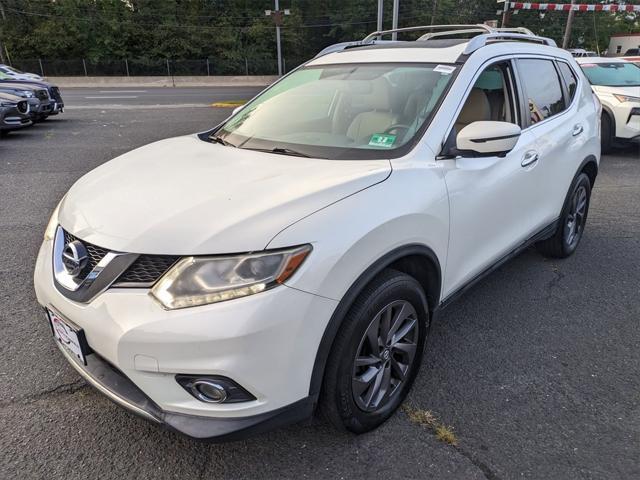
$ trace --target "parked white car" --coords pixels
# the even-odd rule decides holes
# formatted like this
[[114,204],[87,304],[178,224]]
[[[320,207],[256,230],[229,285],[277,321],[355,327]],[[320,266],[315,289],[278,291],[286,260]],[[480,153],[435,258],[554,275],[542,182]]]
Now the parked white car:
[[577,61],[591,84],[603,107],[602,120],[602,151],[609,151],[616,142],[633,142],[640,143],[640,67],[634,63],[622,59],[599,57],[597,58],[582,58]]
[[572,56],[577,58],[590,57],[596,57],[598,56],[596,52],[578,48],[576,49],[568,49],[567,51],[572,54]]
[[600,105],[572,56],[545,38],[471,26],[484,32],[472,39],[428,37],[418,41],[375,44],[379,32],[332,53],[316,57],[271,86],[220,125],[204,133],[163,140],[122,155],[87,174],[72,186],[51,217],[35,267],[35,289],[62,354],[88,382],[119,404],[151,420],[196,438],[230,439],[309,417],[318,405],[336,426],[355,432],[369,431],[388,419],[406,397],[422,362],[425,341],[433,316],[473,283],[533,243],[545,255],[560,258],[573,254],[582,238],[600,157]]
[[3,73],[11,79],[16,80],[35,80],[40,81],[44,79],[41,76],[36,74],[22,72],[8,65],[0,64],[0,72]]

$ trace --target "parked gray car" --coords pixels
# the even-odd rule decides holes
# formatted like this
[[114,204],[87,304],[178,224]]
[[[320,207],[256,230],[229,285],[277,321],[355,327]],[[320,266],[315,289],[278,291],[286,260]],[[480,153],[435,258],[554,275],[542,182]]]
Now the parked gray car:
[[30,114],[33,121],[35,122],[43,120],[53,113],[55,103],[51,98],[46,88],[39,86],[26,83],[0,82],[0,93],[6,93],[20,97],[28,101],[30,108]]
[[0,135],[4,135],[11,131],[32,125],[29,102],[25,99],[17,96],[5,93],[0,93]]

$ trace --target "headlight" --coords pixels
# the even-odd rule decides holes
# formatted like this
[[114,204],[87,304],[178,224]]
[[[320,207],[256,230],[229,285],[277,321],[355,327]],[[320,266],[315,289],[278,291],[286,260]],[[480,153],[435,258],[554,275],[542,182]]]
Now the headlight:
[[35,97],[34,93],[31,91],[26,90],[20,92],[20,96],[24,97],[25,98],[31,98]]
[[61,204],[64,199],[64,196],[54,210],[47,225],[44,235],[44,241],[52,241],[55,237],[56,232],[58,224],[58,216]]
[[180,260],[165,274],[151,290],[151,295],[160,302],[165,309],[176,309],[219,302],[250,295],[261,292],[283,283],[298,269],[313,248],[309,245],[289,249],[244,255],[212,257],[187,257]]
[[613,95],[618,101],[623,103],[626,102],[640,102],[640,97],[636,97],[625,95],[617,94],[613,94]]
[[0,102],[0,107],[14,107],[18,104],[11,102]]

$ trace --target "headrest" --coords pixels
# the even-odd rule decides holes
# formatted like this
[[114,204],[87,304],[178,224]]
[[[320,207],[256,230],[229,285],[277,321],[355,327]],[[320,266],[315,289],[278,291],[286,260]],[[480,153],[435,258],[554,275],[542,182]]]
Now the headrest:
[[477,88],[473,88],[462,109],[456,123],[467,125],[475,121],[490,120],[491,118],[491,113],[490,104],[484,91]]
[[372,110],[385,111],[391,110],[391,99],[390,86],[387,80],[383,77],[379,77],[370,82],[371,88],[371,92],[367,96],[367,104]]

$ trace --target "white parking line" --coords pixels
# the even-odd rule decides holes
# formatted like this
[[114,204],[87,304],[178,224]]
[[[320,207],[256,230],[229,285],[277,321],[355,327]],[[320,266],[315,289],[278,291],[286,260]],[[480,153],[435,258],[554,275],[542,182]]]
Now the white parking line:
[[143,93],[147,93],[147,90],[111,90],[107,91],[99,91],[99,93]]
[[135,99],[139,97],[137,96],[86,96],[83,98],[88,99]]

